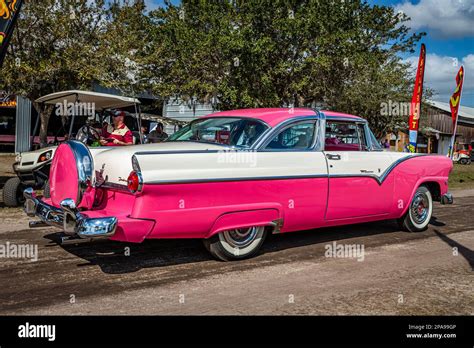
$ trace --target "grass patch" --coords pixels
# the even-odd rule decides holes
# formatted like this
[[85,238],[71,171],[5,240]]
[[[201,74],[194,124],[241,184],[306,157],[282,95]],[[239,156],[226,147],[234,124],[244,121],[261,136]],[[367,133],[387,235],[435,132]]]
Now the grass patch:
[[449,177],[449,188],[462,189],[462,188],[469,189],[474,188],[474,163],[468,165],[454,164],[454,168]]

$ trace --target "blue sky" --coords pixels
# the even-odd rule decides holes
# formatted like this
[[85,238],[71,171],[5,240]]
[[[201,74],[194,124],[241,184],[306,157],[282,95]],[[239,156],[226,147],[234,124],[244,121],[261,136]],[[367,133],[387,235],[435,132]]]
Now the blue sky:
[[[398,11],[402,11],[412,19],[407,25],[418,32],[423,31],[428,34],[421,40],[427,47],[427,63],[425,73],[425,85],[434,89],[438,93],[432,98],[438,101],[447,102],[455,87],[455,76],[461,64],[465,67],[465,77],[461,104],[467,106],[474,107],[474,0],[368,0],[369,4],[392,6]],[[404,57],[415,67],[417,63],[417,55]]]
[[[146,0],[147,7],[150,9],[154,9],[160,6],[164,6],[164,1],[162,0]],[[172,0],[171,2],[176,5],[177,4],[181,3],[180,2],[179,0]]]
[[[461,105],[474,107],[474,0],[367,0],[370,5],[383,5],[395,7],[396,11],[402,11],[412,19],[407,25],[418,32],[423,31],[428,34],[422,39],[427,48],[427,63],[425,73],[425,85],[433,89],[438,93],[432,99],[439,101],[447,102],[455,87],[455,75],[462,63],[465,69],[465,78]],[[151,9],[164,5],[164,0],[146,0],[147,5]],[[403,57],[416,68],[418,54]],[[179,4],[180,0],[172,0],[173,4]]]

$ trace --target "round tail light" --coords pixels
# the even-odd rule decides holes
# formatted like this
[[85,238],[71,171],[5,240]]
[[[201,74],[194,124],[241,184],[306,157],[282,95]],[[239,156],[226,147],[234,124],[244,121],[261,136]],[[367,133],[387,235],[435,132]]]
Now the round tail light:
[[128,177],[127,182],[128,189],[133,193],[134,193],[141,190],[142,183],[141,174],[135,171],[132,171]]

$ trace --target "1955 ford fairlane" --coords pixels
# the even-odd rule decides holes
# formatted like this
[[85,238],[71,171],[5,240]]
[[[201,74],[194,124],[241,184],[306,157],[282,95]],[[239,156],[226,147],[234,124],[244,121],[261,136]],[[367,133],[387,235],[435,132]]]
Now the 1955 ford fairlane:
[[77,141],[70,141],[59,146],[52,162],[50,176],[50,199],[40,200],[31,188],[25,190],[25,211],[30,216],[37,216],[41,220],[29,222],[31,227],[49,224],[64,229],[61,243],[75,243],[103,238],[138,243],[150,238],[202,238],[207,249],[216,257],[223,260],[241,259],[256,255],[267,233],[279,233],[397,218],[404,229],[413,232],[424,230],[430,221],[434,200],[449,205],[454,200],[448,192],[448,176],[454,166],[448,157],[383,151],[363,118],[334,112],[297,108],[293,109],[250,109],[219,112],[199,118],[173,135],[167,142],[118,148],[89,148]]

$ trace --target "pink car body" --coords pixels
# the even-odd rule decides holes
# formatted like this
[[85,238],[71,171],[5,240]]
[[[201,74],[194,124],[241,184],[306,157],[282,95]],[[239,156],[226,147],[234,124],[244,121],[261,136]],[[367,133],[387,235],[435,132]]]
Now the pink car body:
[[[250,109],[221,112],[203,117],[201,121],[214,119],[225,122],[226,118],[257,121],[263,130],[252,146],[244,149],[223,144],[191,141],[176,141],[117,148],[89,149],[79,142],[73,141],[60,145],[55,154],[50,173],[51,199],[40,200],[30,188],[25,191],[27,215],[40,217],[41,222],[61,227],[65,233],[63,241],[73,243],[100,238],[139,243],[146,239],[175,238],[199,238],[210,240],[230,231],[241,231],[258,228],[273,233],[283,233],[314,228],[402,218],[408,214],[410,207],[428,215],[428,201],[413,207],[415,196],[421,186],[426,187],[433,201],[452,204],[452,197],[448,192],[448,177],[453,165],[447,157],[381,151],[365,120],[356,116],[325,111],[302,109]],[[239,156],[247,156],[253,160],[234,160]],[[236,257],[248,255],[237,251]],[[220,133],[228,136],[231,131]],[[237,243],[232,250],[239,249]]]

